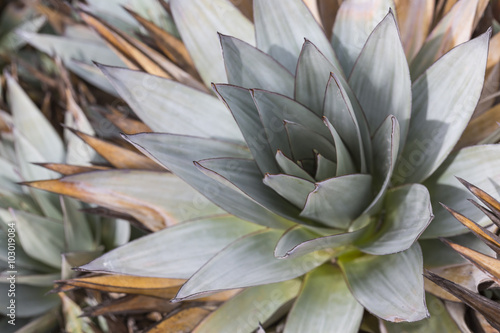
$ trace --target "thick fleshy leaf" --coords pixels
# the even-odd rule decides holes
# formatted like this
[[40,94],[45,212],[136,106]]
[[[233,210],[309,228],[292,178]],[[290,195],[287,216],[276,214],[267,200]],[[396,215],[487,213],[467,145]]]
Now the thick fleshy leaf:
[[[290,146],[293,159],[298,161],[309,160],[314,160],[316,152],[322,154],[327,158],[331,160],[336,160],[336,151],[335,146],[331,141],[311,130],[299,124],[284,120],[284,125]],[[309,172],[314,174],[314,169]]]
[[[473,24],[476,11],[478,4],[478,0],[470,0],[468,1],[458,1],[448,13],[439,22],[434,28],[427,38],[425,43],[412,61],[410,66],[412,79],[416,79],[439,58],[454,47],[469,40],[474,29]],[[417,30],[414,26],[412,30]]]
[[240,237],[257,230],[258,226],[230,216],[221,216],[212,218],[183,223],[140,238],[107,253],[99,258],[79,268],[91,271],[126,274],[130,275],[166,278],[187,279],[212,257],[233,241]]
[[320,154],[317,154],[316,159],[317,168],[316,171],[315,176],[316,180],[320,181],[335,177],[337,173],[337,163],[334,162],[324,157]]
[[320,116],[323,116],[323,104],[325,97],[325,88],[329,80],[331,71],[338,76],[342,75],[339,71],[310,41],[306,40],[303,45],[297,65],[297,69],[295,81],[295,100],[303,104]]
[[274,175],[266,174],[266,175],[263,181],[265,185],[270,187],[279,194],[299,208],[302,209],[310,192],[312,192],[315,188],[315,184],[307,180],[297,177],[284,174],[280,174]]
[[111,170],[90,172],[65,177],[58,180],[40,181],[28,183],[30,186],[60,194],[67,195],[89,203],[97,204],[115,211],[131,215],[142,223],[148,229],[156,231],[183,221],[206,216],[224,213],[221,209],[211,203],[177,177],[171,174],[163,172],[128,170]]
[[235,86],[222,84],[217,84],[212,86],[223,102],[231,112],[239,127],[244,138],[258,166],[262,173],[270,172],[271,173],[277,173],[279,170],[273,158],[274,154],[269,144],[265,130],[250,92],[246,89]]
[[217,137],[243,141],[241,134],[231,115],[217,99],[209,95],[171,80],[162,78],[141,72],[120,68],[100,66],[100,68],[110,81],[123,99],[132,107],[135,112],[153,131],[187,135],[195,135],[205,137]]
[[356,173],[357,169],[354,163],[351,155],[349,151],[345,145],[342,139],[336,130],[327,118],[323,118],[323,119],[329,130],[333,138],[335,143],[336,153],[337,153],[336,160],[337,165],[336,176],[341,176]]
[[363,255],[356,258],[339,258],[339,263],[346,277],[349,287],[358,301],[369,311],[382,319],[394,322],[406,321],[411,322],[420,320],[428,317],[424,296],[423,273],[423,261],[420,246],[416,243],[406,251],[394,254],[382,256]]
[[346,91],[336,76],[332,74],[328,82],[324,98],[323,113],[326,118],[330,120],[333,126],[345,143],[348,148],[352,153],[352,157],[360,167],[361,172],[366,172],[367,168],[366,154],[364,146],[363,139],[353,107]]
[[236,37],[253,45],[255,44],[253,24],[228,0],[170,0],[170,6],[175,23],[200,75],[207,86],[210,86],[211,82],[226,82],[226,75],[217,32]]
[[462,234],[468,231],[468,229],[456,221],[457,220],[438,203],[441,202],[466,216],[480,225],[484,226],[492,222],[485,215],[467,200],[473,197],[456,177],[460,177],[474,184],[490,194],[497,193],[497,186],[500,182],[500,171],[498,167],[500,160],[500,146],[496,145],[483,145],[470,147],[462,149],[457,153],[450,156],[432,176],[424,184],[429,190],[433,207],[435,218],[423,234],[421,238],[426,238],[444,237]]
[[225,66],[229,84],[251,89],[255,88],[272,91],[289,97],[293,97],[293,85],[294,79],[293,75],[274,59],[260,50],[236,38],[224,35],[220,35],[220,39],[223,52]]
[[277,258],[297,257],[312,252],[322,250],[327,250],[333,255],[337,255],[343,251],[366,233],[366,229],[357,230],[353,232],[343,233],[334,229],[330,229],[329,235],[323,236],[313,231],[314,229],[307,227],[295,226],[284,233],[276,245],[274,253]]
[[61,268],[61,253],[64,252],[64,227],[61,221],[56,221],[40,216],[20,211],[11,210],[12,217],[14,218],[21,245],[26,253],[33,258],[52,267]]
[[255,31],[257,43],[257,47],[270,55],[284,65],[291,73],[295,74],[298,58],[305,38],[309,40],[317,46],[330,62],[340,69],[339,65],[334,52],[324,32],[305,5],[301,0],[288,0],[286,6],[273,1],[261,0],[254,0],[254,9]]
[[253,160],[232,158],[217,158],[201,160],[194,163],[199,170],[211,178],[217,181],[226,187],[234,189],[250,201],[254,201],[273,212],[286,218],[299,221],[301,221],[296,218],[300,212],[299,207],[295,207],[270,188],[264,184],[262,175]]
[[383,322],[383,324],[388,333],[398,333],[404,332],[425,333],[431,332],[450,333],[461,332],[440,299],[426,292],[425,298],[430,314],[429,318],[417,322],[409,323],[401,323]]
[[358,217],[365,210],[372,199],[372,176],[363,174],[353,174],[344,176],[333,178],[317,183],[314,191],[309,194],[307,201],[301,215],[323,223],[328,226],[336,228],[346,229],[352,221]]
[[[52,287],[43,287],[24,285],[20,284],[16,286],[15,296],[16,314],[16,325],[18,318],[38,316],[43,314],[58,306],[60,303],[59,298],[56,294],[51,295],[47,295],[51,288]],[[5,297],[0,298],[0,313],[4,315],[8,314],[9,301],[14,298],[3,296]],[[8,295],[10,287],[10,283],[7,283],[6,279],[2,279],[4,283],[0,283],[0,292],[4,295]],[[39,330],[39,327],[34,328]]]
[[419,237],[431,221],[433,217],[429,193],[424,185],[417,184],[412,184],[389,190],[386,194],[384,205],[385,212],[382,224],[375,235],[373,235],[367,243],[356,245],[365,253],[376,255],[383,255],[395,253],[403,251],[409,248]]
[[72,198],[60,196],[60,201],[63,214],[65,247],[65,252],[88,251],[93,251],[96,247],[94,238],[89,223],[86,218],[86,214],[82,214],[79,210],[82,209],[82,204]]
[[281,169],[285,174],[293,176],[314,182],[314,178],[310,175],[303,169],[290,159],[283,154],[280,150],[278,150],[275,157],[278,164]]
[[364,0],[344,0],[337,13],[333,29],[332,43],[344,72],[347,76],[352,71],[353,66],[370,34],[377,25],[386,15],[389,8],[394,9],[394,4],[392,0],[377,0],[368,2]]
[[396,118],[393,116],[389,116],[375,133],[372,140],[372,143],[374,155],[373,159],[374,168],[373,172],[374,178],[374,189],[379,191],[370,205],[365,211],[365,213],[370,215],[376,212],[382,205],[384,196],[391,180],[399,149],[399,125]]
[[240,158],[250,158],[249,153],[246,148],[236,144],[203,138],[166,134],[138,134],[131,136],[127,136],[127,139],[143,152],[166,167],[195,189],[217,205],[228,212],[245,220],[271,227],[286,228],[290,226],[290,222],[269,211],[253,201],[249,200],[247,196],[208,177],[198,170],[192,162],[206,159],[219,157]]
[[[483,85],[486,62],[488,51],[488,43],[491,30],[480,36],[455,48],[441,58],[420,77],[412,86],[413,101],[412,110],[412,120],[407,140],[394,174],[394,180],[397,184],[423,181],[432,174],[447,157],[459,139],[473,113],[479,99]],[[464,69],[459,71],[450,71],[450,66]],[[451,91],[450,86],[454,87]]]
[[47,161],[54,162],[64,162],[64,149],[62,141],[60,137],[46,118],[14,79],[9,75],[7,75],[8,101],[13,117],[14,125],[39,152],[47,160],[41,161],[31,161],[34,162],[43,162]]
[[318,251],[301,257],[284,260],[276,259],[273,254],[274,245],[278,240],[282,232],[277,230],[266,230],[253,233],[234,242],[216,255],[191,277],[183,286],[177,295],[175,300],[179,301],[189,298],[198,298],[209,292],[267,284],[284,281],[300,276],[323,263],[330,257],[329,253]]
[[223,333],[234,333],[240,330],[243,332],[252,332],[259,327],[259,323],[265,323],[272,318],[273,314],[283,307],[299,293],[301,282],[295,279],[287,281],[248,288],[221,306],[204,320],[192,333],[210,333],[214,332]]
[[404,144],[408,130],[412,104],[411,84],[408,66],[393,13],[389,13],[373,31],[362,50],[349,78],[349,82],[364,111],[373,134],[389,114],[395,116],[400,126],[400,147]]
[[288,315],[285,328],[283,333],[301,333],[305,332],[326,333],[331,332],[333,327],[337,332],[353,333],[357,333],[360,325],[363,314],[363,307],[352,295],[343,277],[340,269],[328,264],[317,268],[306,275],[301,291],[290,312]]

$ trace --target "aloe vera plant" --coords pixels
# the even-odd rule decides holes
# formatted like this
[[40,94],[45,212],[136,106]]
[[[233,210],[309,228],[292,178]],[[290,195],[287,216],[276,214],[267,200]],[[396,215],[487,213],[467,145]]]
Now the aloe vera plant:
[[[121,247],[84,266],[83,270],[173,279],[187,279],[174,300],[189,300],[226,289],[246,288],[197,325],[195,332],[252,332],[261,323],[267,328],[292,306],[286,321],[285,332],[329,332],[334,327],[341,332],[357,332],[365,309],[387,322],[420,321],[428,316],[424,298],[422,247],[433,249],[436,237],[466,234],[437,203],[445,200],[461,207],[468,196],[453,176],[458,175],[488,188],[487,177],[499,180],[497,145],[473,146],[451,153],[475,109],[483,85],[490,31],[462,44],[440,57],[434,46],[441,41],[438,32],[413,56],[405,55],[393,11],[392,1],[375,1],[361,20],[357,10],[365,8],[355,1],[345,1],[339,9],[330,42],[302,1],[292,0],[285,7],[273,1],[254,0],[254,25],[227,1],[172,1],[170,7],[177,29],[204,84],[212,87],[218,99],[183,74],[176,77],[158,69],[160,77],[122,68],[99,66],[114,88],[148,126],[157,132],[125,136],[128,141],[172,173],[132,173],[143,186],[133,192],[142,194],[146,203],[154,202],[157,192],[170,201],[168,213],[148,204],[147,209],[127,211],[143,222],[167,220],[171,226]],[[106,177],[117,171],[101,171],[30,184],[34,187],[79,197],[66,189],[80,186],[81,191],[102,187],[121,193],[127,185]],[[99,32],[102,28],[88,12],[81,16]],[[146,56],[136,66],[155,73]],[[102,196],[98,203],[118,208],[118,202]]]

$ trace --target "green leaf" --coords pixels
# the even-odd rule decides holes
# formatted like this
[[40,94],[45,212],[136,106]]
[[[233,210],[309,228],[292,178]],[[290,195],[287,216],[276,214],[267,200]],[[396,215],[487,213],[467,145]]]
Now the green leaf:
[[330,257],[327,252],[317,252],[297,258],[285,260],[277,259],[273,256],[274,245],[278,240],[282,232],[278,230],[263,230],[244,237],[234,242],[216,255],[199,270],[182,286],[174,300],[178,301],[188,299],[201,297],[208,292],[267,284],[289,280],[302,275],[308,271],[320,265]]
[[91,251],[95,250],[96,244],[94,244],[94,240],[90,226],[86,219],[86,216],[79,211],[83,208],[81,203],[71,198],[61,196],[60,199],[61,206],[63,213],[65,243],[65,252],[82,251]]
[[296,100],[306,106],[320,116],[323,116],[323,105],[325,97],[325,88],[329,80],[331,71],[340,76],[342,75],[338,70],[310,41],[306,40],[303,45],[298,61],[295,82],[295,91],[294,95]]
[[265,130],[250,92],[246,89],[230,85],[216,84],[213,87],[218,96],[231,112],[237,123],[254,158],[262,173],[270,172],[271,173],[278,173],[279,170],[273,157],[274,154],[269,144]]
[[256,0],[254,3],[254,9],[255,31],[257,43],[257,47],[270,55],[281,63],[293,74],[295,74],[298,58],[305,38],[314,43],[333,65],[340,69],[334,52],[324,32],[305,5],[301,0],[288,0],[286,6],[278,2],[263,0]]
[[207,86],[214,82],[226,83],[226,75],[218,37],[217,33],[233,36],[251,44],[255,45],[253,24],[228,0],[170,0],[170,6],[176,25],[200,75]]
[[389,114],[395,116],[400,126],[400,146],[402,147],[406,139],[411,113],[411,84],[408,66],[394,15],[391,10],[384,19],[373,31],[362,50],[349,78],[349,82],[364,111],[373,134]]
[[357,230],[353,232],[342,233],[342,231],[332,229],[328,230],[330,235],[322,236],[312,230],[317,230],[309,227],[295,226],[284,233],[276,245],[274,253],[276,258],[291,258],[300,256],[312,252],[322,250],[327,250],[333,255],[339,254],[358,239],[363,236],[365,229]]
[[[351,101],[348,96],[346,91],[334,73],[329,78],[324,99],[323,112],[325,117],[331,121],[331,123],[347,146],[352,153],[352,157],[360,167],[361,172],[364,173],[367,171],[367,163],[366,159],[369,151],[364,145],[363,137]],[[366,136],[370,137],[366,126]]]
[[478,0],[468,0],[470,1],[457,2],[436,25],[427,37],[425,42],[417,54],[413,59],[410,66],[411,75],[413,79],[417,79],[427,69],[446,52],[458,45],[467,41],[471,38],[471,34],[474,29],[473,24],[478,5]]
[[[423,181],[431,175],[443,162],[450,153],[467,125],[477,105],[482,89],[488,50],[488,44],[491,30],[480,36],[455,48],[442,57],[421,76],[412,86],[413,101],[412,110],[412,122],[408,134],[407,141],[395,171],[393,182],[399,184]],[[449,69],[453,67],[462,69],[457,71]]]
[[403,332],[422,333],[436,332],[445,333],[455,333],[460,331],[455,322],[450,315],[442,301],[429,293],[426,293],[425,298],[431,317],[417,322],[409,323],[400,323],[382,322],[388,333],[399,333]]
[[345,282],[340,269],[329,264],[317,268],[306,275],[304,280],[302,289],[287,318],[284,333],[301,333],[305,332],[326,333],[332,332],[332,328],[339,332],[348,333],[357,333],[363,316],[363,308],[352,295]]
[[103,72],[120,95],[132,108],[141,120],[155,132],[161,132],[185,135],[193,135],[210,138],[222,138],[243,141],[239,128],[224,105],[214,97],[174,81],[145,73],[122,68],[98,66]]
[[216,158],[214,159],[206,159],[195,162],[195,164],[201,172],[220,183],[226,187],[234,189],[238,192],[250,202],[253,201],[265,208],[275,213],[288,219],[300,222],[298,218],[300,210],[284,199],[269,187],[264,184],[262,175],[253,160],[232,158]]
[[[16,324],[18,319],[28,317],[39,316],[49,311],[59,305],[60,301],[57,294],[47,294],[53,287],[39,287],[20,284],[16,285],[15,298],[15,306]],[[6,308],[10,305],[9,301],[13,298],[7,297],[10,288],[10,284],[6,280],[2,279],[4,283],[0,283],[0,293],[5,296],[0,298],[0,313],[5,315],[10,311]]]
[[255,88],[273,91],[289,97],[293,97],[293,85],[294,79],[293,75],[274,59],[260,50],[236,38],[224,35],[220,35],[220,39],[222,47],[226,71],[229,84],[235,85],[244,88]]
[[15,30],[10,31],[4,34],[0,37],[0,54],[8,55],[16,52],[20,48],[26,44],[26,40],[19,36],[19,33],[26,32],[35,32],[39,30],[46,22],[46,17],[42,16],[27,20],[26,20],[15,28]]
[[411,184],[389,190],[385,197],[384,208],[385,212],[382,224],[375,235],[371,236],[368,242],[356,245],[365,253],[376,255],[383,255],[395,253],[403,251],[409,248],[419,237],[431,221],[433,217],[429,193],[424,185],[417,184]]
[[[305,127],[298,123],[290,122],[285,120],[284,125],[290,146],[293,159],[298,161],[309,160],[314,160],[316,152],[325,155],[327,159],[336,160],[336,150],[334,144],[328,139]],[[314,170],[310,171],[314,173]]]
[[363,174],[354,174],[333,178],[317,183],[314,191],[309,194],[304,209],[300,215],[323,223],[328,226],[336,228],[346,229],[352,221],[361,214],[372,200],[372,176]]
[[16,81],[10,75],[6,75],[8,95],[8,102],[13,116],[13,120],[15,128],[24,135],[29,142],[42,156],[45,160],[30,162],[44,162],[48,161],[57,163],[64,161],[64,147],[61,139],[50,123]]
[[64,252],[64,227],[61,222],[24,212],[11,210],[12,217],[14,218],[21,245],[26,253],[33,258],[52,267],[57,268],[61,268],[61,253]]
[[475,197],[455,178],[460,177],[477,186],[486,192],[491,194],[498,193],[498,185],[500,181],[500,171],[498,167],[500,160],[500,145],[482,145],[464,148],[449,157],[425,183],[430,192],[435,218],[423,234],[422,238],[448,237],[465,233],[469,231],[438,203],[441,202],[471,219],[484,227],[492,222],[485,215],[467,200]]
[[278,174],[274,175],[266,174],[263,183],[271,188],[284,198],[291,202],[298,208],[302,209],[310,192],[312,192],[315,188],[314,183],[304,179],[284,174]]
[[266,323],[281,308],[286,305],[298,294],[301,284],[299,280],[296,279],[287,281],[248,288],[222,305],[202,322],[192,333],[210,333],[214,332],[223,333],[232,333],[240,331],[251,332],[258,328],[259,323]]
[[137,239],[109,252],[80,268],[84,270],[152,277],[187,279],[201,267],[205,262],[232,242],[240,237],[258,230],[258,226],[227,215],[210,218],[200,219],[173,226]]
[[334,162],[324,157],[320,154],[317,154],[316,158],[316,162],[317,166],[315,177],[318,181],[326,180],[326,179],[335,177],[337,172],[337,164]]
[[283,154],[279,149],[276,154],[275,158],[278,164],[281,169],[285,174],[293,176],[314,182],[314,178],[310,175],[303,169],[290,159]]
[[364,0],[347,0],[343,1],[337,13],[333,29],[332,44],[337,54],[340,63],[346,75],[349,75],[365,43],[375,27],[383,20],[386,15],[389,8],[395,11],[395,6],[392,0],[377,0],[368,2]]
[[355,166],[350,153],[340,136],[336,130],[327,118],[324,118],[324,121],[328,128],[331,134],[334,139],[337,156],[336,155],[337,168],[336,172],[336,176],[341,176],[356,173],[357,169]]
[[204,159],[220,157],[250,158],[247,148],[231,143],[210,139],[195,137],[166,134],[138,134],[125,137],[145,154],[166,167],[214,203],[228,212],[245,220],[271,227],[286,228],[290,226],[291,222],[285,220],[257,204],[233,189],[227,187],[201,173],[192,162]]
[[339,258],[338,262],[346,277],[350,289],[356,298],[368,311],[385,320],[396,322],[406,321],[411,322],[420,320],[428,317],[424,296],[423,271],[423,261],[420,246],[416,243],[406,251],[394,254],[382,256],[363,255],[356,258]]
[[383,199],[389,185],[399,151],[399,125],[396,118],[393,116],[389,116],[375,133],[373,136],[372,143],[374,155],[373,159],[374,163],[374,168],[373,172],[374,178],[374,189],[378,192],[375,198],[370,205],[365,211],[366,214],[371,215],[379,210],[383,203]]

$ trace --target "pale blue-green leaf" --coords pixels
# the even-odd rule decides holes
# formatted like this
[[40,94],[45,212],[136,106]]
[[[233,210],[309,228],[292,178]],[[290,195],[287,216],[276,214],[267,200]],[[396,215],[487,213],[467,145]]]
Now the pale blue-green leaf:
[[428,312],[425,304],[424,291],[422,251],[416,242],[412,247],[403,252],[382,256],[363,255],[356,258],[340,258],[338,262],[346,277],[350,289],[358,301],[370,312],[382,319],[394,322],[414,322],[428,317]]
[[362,50],[349,78],[349,83],[357,97],[364,111],[370,127],[372,135],[389,115],[394,115],[398,121],[400,128],[400,147],[404,144],[408,130],[411,113],[412,96],[410,75],[406,58],[401,42],[394,14],[391,11],[373,31]]
[[50,266],[56,268],[61,268],[61,253],[64,252],[64,227],[61,221],[52,220],[44,217],[20,211],[11,210],[12,217],[15,221],[17,231],[19,235],[20,242],[25,252],[33,258]]
[[265,185],[270,187],[281,196],[286,199],[292,203],[298,208],[302,209],[310,192],[312,192],[315,188],[314,183],[304,179],[284,174],[278,174],[274,175],[266,174],[266,175],[263,181]]
[[[59,273],[40,274],[39,272],[33,271],[25,271],[21,269],[17,269],[16,283],[25,285],[43,287],[49,287],[54,285],[54,280],[61,280],[61,274]],[[1,274],[0,273],[0,277],[5,279],[9,277],[8,271]]]
[[258,230],[259,226],[241,220],[230,215],[197,220],[176,225],[137,239],[105,254],[80,268],[84,270],[92,271],[164,278],[172,278],[187,279],[212,257],[232,242],[240,237]]
[[[274,256],[280,259],[287,258],[290,254],[298,245],[308,241],[322,237],[320,234],[306,227],[300,225],[296,225],[291,228],[285,231],[278,241],[274,250]],[[304,252],[303,254],[308,252]]]
[[[20,284],[16,286],[15,294],[15,307],[16,322],[17,324],[17,319],[42,315],[43,314],[59,305],[60,301],[57,294],[47,294],[53,287],[39,287]],[[4,279],[2,279],[4,283],[0,283],[0,293],[5,296],[0,298],[0,313],[4,315],[9,313],[8,307],[12,298],[7,297],[11,285]]]
[[135,112],[153,131],[187,135],[193,135],[211,138],[222,138],[243,141],[240,131],[232,116],[220,101],[214,97],[174,81],[145,73],[121,68],[99,66],[103,72],[120,95],[132,108]]
[[[418,239],[422,249],[424,260],[424,266],[427,268],[434,268],[468,263],[468,261],[457,252],[447,245],[438,239]],[[448,240],[452,242],[493,257],[497,254],[490,248],[479,238],[470,232],[459,236],[447,237]]]
[[309,11],[304,3],[300,0],[288,0],[286,7],[281,3],[275,1],[261,0],[254,0],[254,9],[255,31],[257,43],[257,47],[270,55],[281,63],[291,72],[295,74],[297,62],[305,38],[309,40],[316,45],[332,64],[334,64],[341,71],[339,64],[331,45],[322,29]]
[[281,169],[285,174],[293,176],[314,182],[314,178],[310,175],[303,169],[290,159],[283,154],[279,149],[276,154],[275,158],[278,164]]
[[170,5],[175,22],[183,41],[187,48],[200,75],[207,86],[213,82],[222,83],[226,83],[226,75],[219,40],[217,33],[233,36],[251,44],[255,45],[254,31],[253,24],[228,0],[171,0]]
[[323,105],[325,97],[325,90],[330,77],[330,73],[333,72],[337,75],[342,75],[336,67],[307,39],[303,45],[298,61],[295,82],[295,91],[294,96],[296,100],[306,106],[320,116],[323,116]]
[[271,227],[288,228],[291,222],[284,219],[262,207],[258,204],[250,200],[239,192],[225,186],[203,174],[194,166],[193,162],[204,159],[220,157],[250,158],[250,154],[245,147],[231,143],[203,138],[168,134],[139,134],[127,137],[128,140],[149,157],[166,167],[214,203],[228,212],[245,220]]
[[298,217],[300,210],[282,197],[271,188],[265,185],[263,181],[263,176],[257,167],[254,160],[233,158],[217,158],[213,159],[208,159],[200,160],[195,163],[199,170],[211,178],[228,188],[240,193],[248,201],[257,203],[268,210],[285,218],[298,222],[302,221]]
[[273,157],[274,154],[269,144],[265,130],[252,97],[248,90],[236,86],[220,84],[215,84],[213,87],[218,96],[231,112],[238,125],[243,136],[258,166],[262,173],[278,173],[279,170]]
[[299,280],[295,279],[278,283],[258,286],[248,288],[222,305],[215,311],[207,317],[194,329],[193,333],[211,333],[215,332],[220,333],[252,332],[259,327],[259,323],[265,323],[282,307],[287,305],[299,292],[301,284]]
[[[345,144],[352,153],[352,156],[357,165],[359,165],[362,173],[367,172],[367,155],[370,150],[365,150],[363,136],[351,102],[346,91],[335,74],[332,74],[329,79],[324,97],[323,108],[324,117],[330,120],[332,124],[339,134],[342,139],[345,140]],[[365,136],[370,137],[368,130]]]
[[330,122],[328,118],[324,118],[324,121],[328,128],[334,140],[337,155],[335,161],[336,159],[337,167],[336,172],[336,176],[341,176],[356,173],[357,169],[354,163],[351,155],[348,149],[344,143],[342,139],[336,130]]
[[195,190],[188,186],[179,178],[171,173],[140,170],[106,170],[78,174],[65,177],[59,180],[63,185],[76,191],[67,194],[86,202],[99,205],[115,211],[121,212],[132,216],[147,226],[154,226],[160,229],[184,221],[224,213],[224,211],[217,207]]
[[[116,248],[125,244],[130,240],[131,236],[136,237],[132,234],[133,230],[131,228],[130,222],[125,220],[119,219],[111,219],[101,222],[101,232],[102,244],[105,245],[106,249],[112,249]],[[192,201],[192,202],[194,207],[198,206],[194,204],[196,201]],[[183,209],[182,212],[188,212]]]
[[316,189],[309,194],[304,209],[300,215],[322,223],[330,227],[346,229],[345,228],[364,211],[372,200],[372,179],[371,175],[361,174],[352,174],[326,180],[316,184]]
[[315,160],[316,153],[324,154],[326,158],[333,160],[337,158],[336,154],[337,154],[334,144],[324,137],[298,123],[290,122],[285,120],[284,125],[292,153],[293,159],[297,161],[304,160]]
[[80,211],[83,207],[80,202],[68,197],[61,196],[60,201],[63,214],[65,248],[65,252],[82,251],[82,252],[95,250],[96,245],[93,238],[92,231],[85,215]]
[[48,161],[56,163],[64,161],[64,147],[61,139],[55,130],[46,118],[20,86],[10,75],[6,75],[8,95],[7,98],[13,117],[14,126],[40,153],[44,157],[45,161],[31,161],[34,162],[41,162]]
[[[57,328],[59,323],[60,315],[60,310],[56,307],[49,311],[45,312],[39,317],[33,319],[31,318],[19,318],[16,322],[16,326],[12,326],[11,324],[7,324],[10,328],[14,327],[14,331],[12,333],[30,333],[38,331],[43,332],[49,332]],[[0,326],[0,330],[4,333],[3,327],[4,326]],[[6,328],[5,333],[10,333]],[[24,319],[27,323],[25,324],[23,323]],[[11,318],[6,317],[7,321]]]
[[441,300],[427,292],[425,295],[426,303],[430,313],[430,318],[425,319],[417,322],[409,323],[401,323],[383,322],[382,325],[384,325],[388,333],[400,333],[404,332],[421,333],[437,332],[444,333],[455,333],[460,331],[455,322],[450,315],[450,314]]
[[10,31],[2,35],[0,39],[0,54],[9,55],[9,53],[13,54],[17,50],[26,44],[26,40],[19,36],[19,32],[36,32],[44,25],[46,21],[46,17],[42,16],[27,20],[16,27],[15,30]]
[[457,1],[444,17],[439,21],[427,37],[424,44],[411,62],[410,68],[412,79],[416,79],[437,60],[444,54],[454,47],[469,40],[474,29],[473,24],[478,5],[478,0],[471,0],[467,1]]
[[388,190],[386,194],[384,205],[385,214],[381,225],[375,234],[367,241],[356,246],[366,253],[376,255],[383,255],[395,253],[403,251],[409,248],[418,238],[429,224],[433,217],[429,193],[424,185],[417,184],[412,184]]
[[332,43],[344,72],[349,75],[362,49],[373,30],[386,15],[390,7],[395,12],[395,6],[393,0],[376,0],[372,1],[360,0],[344,0],[337,13],[333,30]]
[[67,68],[88,82],[108,93],[113,96],[120,97],[107,78],[103,74],[99,68],[93,64],[87,64],[87,63],[75,60],[70,60],[65,63],[65,65]]
[[[412,86],[413,101],[412,112],[412,120],[408,135],[407,141],[395,171],[393,181],[397,184],[416,182],[421,182],[431,175],[443,162],[450,153],[467,125],[477,105],[483,85],[488,51],[488,44],[491,30],[480,36],[455,48],[442,57],[421,76]],[[450,70],[451,67],[456,68],[461,68],[461,70]]]
[[178,301],[186,299],[198,298],[209,292],[221,290],[240,288],[273,283],[289,280],[302,275],[320,265],[330,258],[329,253],[318,251],[301,257],[284,260],[275,258],[273,254],[274,246],[283,232],[276,230],[262,230],[238,239],[216,255],[191,277],[180,289],[174,300]]
[[306,332],[325,333],[332,332],[333,327],[337,332],[348,333],[358,333],[363,315],[364,308],[352,295],[345,281],[341,271],[338,267],[327,264],[317,268],[306,275],[301,291],[290,312],[287,317],[284,333],[302,333]]
[[331,137],[328,130],[317,115],[302,105],[291,99],[285,96],[262,90],[252,90],[253,97],[266,132],[268,140],[273,151],[281,150],[285,156],[291,157],[291,151],[289,145],[288,138],[283,123],[285,120],[299,124],[327,138]]
[[321,181],[326,180],[326,179],[335,177],[335,176],[337,172],[337,163],[334,162],[324,157],[320,154],[317,154],[316,158],[316,162],[317,166],[315,177],[316,180]]
[[467,200],[475,197],[455,178],[458,177],[463,178],[498,199],[498,186],[500,182],[500,170],[498,166],[500,162],[500,145],[489,145],[474,146],[461,149],[458,153],[452,154],[425,183],[430,192],[435,218],[424,233],[421,238],[444,237],[458,235],[469,231],[438,203],[443,203],[483,226],[492,223],[485,215]]
[[274,59],[260,50],[236,38],[224,35],[220,35],[221,42],[228,83],[245,88],[255,88],[272,91],[289,97],[293,97],[294,85],[293,87],[294,76],[286,69]]
[[375,133],[372,139],[374,168],[373,172],[374,180],[374,190],[378,191],[376,197],[364,213],[370,215],[377,212],[381,207],[383,203],[383,199],[389,185],[399,151],[399,125],[396,118],[393,116],[389,116]]
[[95,0],[90,0],[86,2],[91,12],[111,23],[117,19],[139,31],[140,24],[123,8],[125,7],[130,9],[164,29],[171,34],[178,35],[178,33],[172,18],[166,10],[161,5],[157,0],[109,0],[105,1]]

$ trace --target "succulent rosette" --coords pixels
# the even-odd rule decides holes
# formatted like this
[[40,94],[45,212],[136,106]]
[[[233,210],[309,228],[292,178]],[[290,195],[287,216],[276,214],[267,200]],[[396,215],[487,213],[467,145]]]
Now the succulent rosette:
[[[204,82],[211,85],[216,96],[171,80],[117,67],[99,66],[119,94],[152,129],[169,133],[147,133],[124,136],[136,147],[208,199],[190,202],[190,219],[127,244],[82,267],[87,270],[180,279],[187,279],[174,300],[182,301],[229,289],[247,288],[206,318],[195,332],[252,331],[261,323],[269,322],[294,298],[284,332],[329,332],[333,326],[339,332],[357,332],[365,309],[387,322],[417,321],[427,317],[423,277],[423,254],[418,240],[466,233],[438,204],[439,200],[462,208],[468,195],[453,176],[457,175],[488,188],[488,178],[499,180],[498,162],[500,149],[495,145],[474,146],[451,153],[477,106],[482,89],[488,51],[489,31],[453,49],[432,64],[412,63],[411,72],[402,46],[396,21],[391,9],[369,32],[356,28],[367,26],[344,5],[338,12],[331,43],[301,0],[288,1],[286,6],[267,0],[254,0],[254,26],[225,1],[170,1],[170,5],[177,28]],[[218,30],[222,50],[204,45],[212,43]],[[188,196],[188,190],[172,187],[164,190]],[[463,208],[474,217],[479,214],[468,207]],[[421,242],[432,249],[432,240]],[[155,118],[161,112],[163,124]],[[193,26],[194,16],[201,21]],[[264,298],[266,304],[255,308]]]

